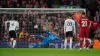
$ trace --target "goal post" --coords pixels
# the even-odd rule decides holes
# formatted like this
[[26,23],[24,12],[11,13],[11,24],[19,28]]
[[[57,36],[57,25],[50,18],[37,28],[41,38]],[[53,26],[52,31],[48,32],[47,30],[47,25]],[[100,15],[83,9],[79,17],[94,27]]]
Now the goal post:
[[24,14],[22,13],[27,14],[41,14],[54,13],[66,13],[79,12],[86,12],[86,9],[81,9],[77,8],[79,9],[75,8],[77,9],[64,8],[0,8],[0,13],[11,14]]

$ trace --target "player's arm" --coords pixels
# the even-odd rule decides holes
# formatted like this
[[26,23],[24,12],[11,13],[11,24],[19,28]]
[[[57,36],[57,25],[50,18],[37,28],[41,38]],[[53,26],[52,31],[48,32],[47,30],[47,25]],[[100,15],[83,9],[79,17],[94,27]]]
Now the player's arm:
[[66,32],[66,22],[64,22],[64,35]]
[[92,21],[89,20],[89,29],[92,25]]
[[73,23],[74,32],[76,35],[76,30],[75,21]]
[[60,42],[61,44],[62,40],[61,38],[57,36],[57,40],[61,41]]
[[10,21],[5,21],[5,29],[7,29],[7,23]]
[[79,27],[80,27],[81,21],[80,19],[78,24],[77,22],[78,26]]
[[18,24],[16,26],[16,30],[19,30],[19,22],[15,23]]
[[52,33],[47,30],[44,32],[49,35]]
[[37,37],[35,38],[39,38],[43,39],[45,37],[43,36],[38,34],[33,36]]
[[75,37],[76,35],[76,30],[75,21],[73,21],[73,33]]
[[97,28],[100,26],[98,21],[97,24]]

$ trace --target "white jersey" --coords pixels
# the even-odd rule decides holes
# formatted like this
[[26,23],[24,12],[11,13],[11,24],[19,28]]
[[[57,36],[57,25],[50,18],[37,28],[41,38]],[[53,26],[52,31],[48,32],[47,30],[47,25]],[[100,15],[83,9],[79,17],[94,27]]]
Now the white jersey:
[[75,31],[75,21],[71,19],[66,19],[64,23],[64,33],[68,32],[69,31]]
[[5,24],[5,28],[7,28],[7,23],[9,23],[9,31],[14,30],[14,31],[19,29],[19,23],[18,22],[14,20],[9,20],[11,21],[6,21]]

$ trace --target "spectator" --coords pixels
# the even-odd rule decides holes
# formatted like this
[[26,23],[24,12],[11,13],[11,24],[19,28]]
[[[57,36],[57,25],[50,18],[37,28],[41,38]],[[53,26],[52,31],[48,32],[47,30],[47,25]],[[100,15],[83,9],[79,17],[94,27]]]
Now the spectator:
[[28,40],[29,35],[27,31],[23,28],[22,29],[22,30],[19,34],[19,38],[21,41],[24,40]]
[[35,2],[34,4],[34,8],[39,8],[39,6],[38,2]]
[[25,8],[26,6],[26,1],[24,0],[22,2],[22,7]]
[[20,4],[18,2],[16,5],[16,8],[20,8]]
[[33,35],[34,29],[34,23],[32,21],[28,21],[30,22],[27,22],[27,30],[30,35]]
[[7,8],[9,8],[13,7],[12,3],[8,0],[7,3]]
[[98,22],[96,17],[94,17],[94,21],[92,23],[92,28],[94,31],[98,28],[99,24],[99,22]]
[[96,12],[96,17],[98,22],[100,23],[100,14],[97,10]]
[[0,5],[0,8],[2,8],[2,5]]
[[100,40],[100,26],[99,26],[95,33],[95,39],[96,39]]
[[39,30],[40,32],[39,28],[39,24],[38,26],[37,21],[34,25],[34,33],[32,34],[40,34]]
[[47,8],[49,7],[45,4],[43,4],[42,3],[41,8]]
[[47,3],[47,4],[49,8],[53,8],[53,7],[55,0],[48,0]]
[[82,0],[75,0],[74,3],[76,5],[81,6],[82,4]]
[[1,2],[0,0],[0,3],[3,8],[7,8],[7,5],[6,0],[2,0]]
[[22,27],[25,28],[26,28],[26,26],[27,18],[25,16],[22,22]]
[[40,5],[41,5],[45,4],[43,2],[43,0],[40,0]]
[[71,5],[71,0],[62,0],[62,4],[65,5]]
[[97,29],[99,25],[99,23],[96,18],[97,17],[94,17],[94,21],[92,23],[91,29],[92,27],[90,34],[91,32],[91,39],[94,39],[95,33],[95,32]]

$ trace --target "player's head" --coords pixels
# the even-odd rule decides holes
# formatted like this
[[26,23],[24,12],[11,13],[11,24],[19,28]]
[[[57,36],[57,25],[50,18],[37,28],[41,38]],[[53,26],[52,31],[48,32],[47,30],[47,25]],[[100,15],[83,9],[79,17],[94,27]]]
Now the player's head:
[[25,28],[22,28],[22,32],[25,32]]
[[70,13],[68,13],[67,16],[68,19],[71,19],[72,18],[72,14]]
[[95,16],[94,19],[95,22],[97,20]]
[[56,29],[51,31],[53,32],[52,33],[55,35],[59,34],[58,33],[58,30]]
[[14,20],[17,20],[17,17],[14,17]]
[[10,17],[9,16],[9,20],[12,20],[14,18]]
[[82,17],[85,17],[85,12],[83,12],[82,15]]

